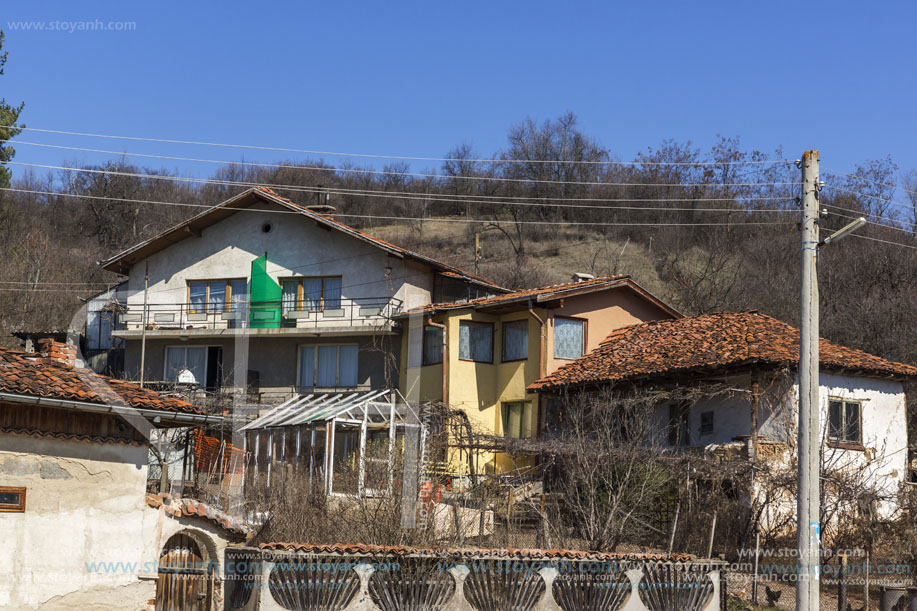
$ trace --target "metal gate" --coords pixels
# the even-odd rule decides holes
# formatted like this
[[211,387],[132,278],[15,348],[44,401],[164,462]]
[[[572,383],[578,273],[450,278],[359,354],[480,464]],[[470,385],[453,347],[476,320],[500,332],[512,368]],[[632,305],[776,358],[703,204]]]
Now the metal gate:
[[211,607],[214,583],[212,572],[204,560],[199,547],[196,542],[187,535],[177,534],[168,540],[160,556],[155,604],[156,611],[209,611]]

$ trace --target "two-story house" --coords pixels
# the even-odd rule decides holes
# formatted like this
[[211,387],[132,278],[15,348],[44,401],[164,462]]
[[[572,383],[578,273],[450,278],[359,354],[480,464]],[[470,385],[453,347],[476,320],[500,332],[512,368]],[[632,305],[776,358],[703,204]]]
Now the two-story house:
[[[592,351],[611,331],[637,323],[681,317],[677,311],[641,287],[628,275],[597,278],[576,274],[574,282],[470,300],[463,303],[435,303],[406,311],[401,317],[408,329],[402,334],[401,392],[412,403],[438,402],[463,415],[475,435],[516,438],[536,436],[543,416],[538,410],[538,395],[526,389],[531,383]],[[445,468],[455,475],[505,471],[521,465],[504,452],[481,449],[451,452]]]
[[100,263],[104,269],[127,276],[126,304],[113,335],[125,343],[124,375],[131,379],[192,383],[206,389],[246,386],[260,394],[263,404],[274,404],[302,392],[343,391],[395,388],[397,374],[398,325],[394,318],[400,311],[443,300],[466,299],[507,292],[490,282],[449,265],[376,238],[338,222],[323,208],[304,207],[265,188],[252,188]]

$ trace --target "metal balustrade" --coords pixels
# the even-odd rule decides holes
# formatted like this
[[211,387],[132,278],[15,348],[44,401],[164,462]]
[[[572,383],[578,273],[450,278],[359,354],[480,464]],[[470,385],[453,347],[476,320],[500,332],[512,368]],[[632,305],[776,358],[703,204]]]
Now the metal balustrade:
[[324,329],[390,326],[394,324],[392,318],[402,311],[402,300],[390,297],[367,297],[363,298],[344,298],[312,308],[305,304],[292,304],[279,301],[241,302],[209,304],[193,303],[148,303],[144,309],[143,304],[130,303],[117,313],[114,334],[123,336],[140,334],[145,321],[147,331],[180,331],[272,328],[317,331]]

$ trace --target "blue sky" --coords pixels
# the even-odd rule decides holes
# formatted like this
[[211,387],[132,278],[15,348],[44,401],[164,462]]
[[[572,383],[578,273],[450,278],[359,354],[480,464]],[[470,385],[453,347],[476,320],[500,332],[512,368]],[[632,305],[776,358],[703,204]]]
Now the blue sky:
[[[823,166],[849,171],[855,162],[891,155],[902,169],[917,168],[915,117],[917,2],[614,2],[554,3],[495,0],[488,2],[173,2],[6,0],[0,19],[10,57],[0,88],[6,100],[27,102],[22,118],[30,127],[310,149],[437,157],[465,139],[486,157],[504,145],[508,126],[528,116],[541,120],[572,110],[580,116],[581,128],[625,160],[668,137],[708,147],[718,134],[741,137],[744,147],[771,151],[781,144],[791,159],[807,148],[820,148]],[[20,140],[171,155],[240,160],[241,151],[98,140],[24,133]],[[133,21],[131,31],[25,31],[15,21]],[[16,160],[57,165],[62,161],[97,162],[109,157],[22,146]],[[206,175],[214,167],[180,162],[146,163]],[[247,161],[272,161],[284,155],[248,151]]]

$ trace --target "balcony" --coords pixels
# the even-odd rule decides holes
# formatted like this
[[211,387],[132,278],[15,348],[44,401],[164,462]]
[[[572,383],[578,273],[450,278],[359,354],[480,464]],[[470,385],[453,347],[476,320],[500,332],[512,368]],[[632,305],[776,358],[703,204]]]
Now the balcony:
[[319,310],[297,309],[296,305],[279,301],[243,302],[208,304],[194,303],[146,304],[146,314],[142,303],[127,304],[117,312],[113,336],[128,339],[141,338],[145,322],[147,337],[215,337],[241,335],[260,336],[341,336],[377,333],[389,334],[394,332],[397,324],[392,318],[402,311],[402,301],[391,297],[366,297],[368,298],[340,299],[332,303],[325,302]]

